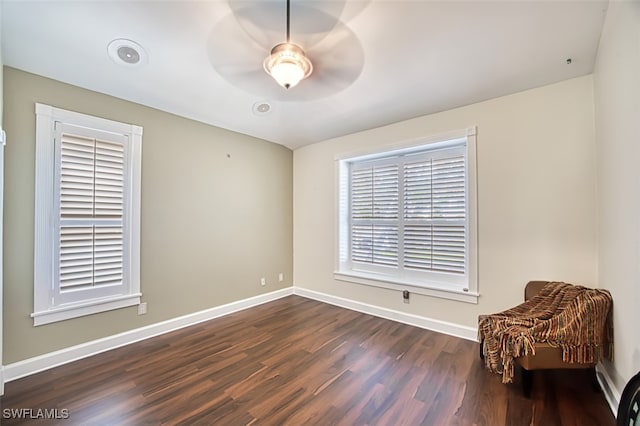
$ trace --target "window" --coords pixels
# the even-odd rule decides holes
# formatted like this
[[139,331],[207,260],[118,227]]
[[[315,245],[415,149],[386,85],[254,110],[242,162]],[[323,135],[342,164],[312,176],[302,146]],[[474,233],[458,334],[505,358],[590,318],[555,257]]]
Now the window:
[[142,128],[60,109],[36,103],[36,178],[34,278],[34,326],[138,304],[141,296],[139,279],[140,183]]
[[396,289],[407,289],[419,293],[477,303],[476,250],[476,229],[475,128],[432,138],[426,138],[382,152],[369,153],[338,159],[339,203],[338,256],[336,279]]

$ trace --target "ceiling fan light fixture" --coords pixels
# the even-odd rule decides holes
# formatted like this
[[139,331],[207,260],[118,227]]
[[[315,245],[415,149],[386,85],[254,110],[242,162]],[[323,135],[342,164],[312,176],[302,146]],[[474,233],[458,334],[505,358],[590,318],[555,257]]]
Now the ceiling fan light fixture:
[[312,63],[305,55],[304,50],[295,44],[289,42],[285,42],[277,45],[271,50],[271,54],[264,60],[264,69],[270,75],[283,87],[287,89],[294,87],[303,79],[308,77],[312,73],[313,69]]

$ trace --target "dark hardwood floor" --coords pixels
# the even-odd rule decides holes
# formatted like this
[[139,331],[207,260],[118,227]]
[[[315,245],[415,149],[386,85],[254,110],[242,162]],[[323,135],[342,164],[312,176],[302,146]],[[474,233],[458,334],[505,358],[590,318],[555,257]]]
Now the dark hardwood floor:
[[[487,373],[478,357],[478,347],[476,343],[401,324],[295,296],[291,296],[273,302],[114,350],[8,383],[1,401],[3,417],[7,409],[18,408],[69,410],[67,420],[40,421],[36,424],[90,424],[129,425],[159,424],[274,425],[342,424],[417,425],[614,425],[615,421],[602,394],[592,388],[588,375],[581,371],[544,372],[535,376],[531,400],[524,397],[518,384],[503,385],[498,375]],[[2,425],[19,424],[20,420],[3,418]]]

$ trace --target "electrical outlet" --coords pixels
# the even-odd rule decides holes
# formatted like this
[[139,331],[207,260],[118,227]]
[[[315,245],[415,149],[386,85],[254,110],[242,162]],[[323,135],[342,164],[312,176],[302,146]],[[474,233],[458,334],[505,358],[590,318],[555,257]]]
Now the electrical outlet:
[[278,278],[279,282],[283,282],[284,280],[284,275],[283,273],[279,273]]
[[266,284],[266,280],[264,277],[260,279],[260,282],[261,286],[265,286]]
[[409,300],[410,294],[408,290],[403,290],[402,295],[403,293],[403,302],[408,304],[409,302]]
[[147,302],[143,302],[138,305],[138,315],[143,315],[147,313]]

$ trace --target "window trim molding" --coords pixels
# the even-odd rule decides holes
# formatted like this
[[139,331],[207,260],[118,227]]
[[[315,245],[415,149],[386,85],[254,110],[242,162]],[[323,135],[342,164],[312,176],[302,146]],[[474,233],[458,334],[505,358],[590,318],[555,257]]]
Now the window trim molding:
[[399,291],[408,290],[412,293],[441,298],[476,304],[480,293],[470,292],[457,291],[453,289],[445,288],[418,286],[411,282],[393,278],[384,279],[381,276],[371,275],[361,272],[356,273],[336,270],[333,277],[338,281],[342,281],[371,286]]
[[[31,315],[36,326],[139,304],[141,296],[140,287],[140,216],[142,127],[70,111],[43,104],[35,103],[36,121],[35,191],[34,234],[34,311]],[[130,136],[131,152],[130,164],[139,166],[131,168],[131,184],[128,202],[130,227],[129,245],[130,249],[127,261],[130,266],[127,275],[129,290],[127,294],[52,307],[49,302],[51,291],[39,291],[35,289],[52,289],[54,270],[54,244],[57,238],[55,234],[54,184],[55,176],[55,146],[51,141],[55,133],[55,121],[65,122],[76,125]]]
[[[336,214],[334,225],[335,242],[334,247],[334,279],[359,284],[401,291],[405,289],[418,294],[476,304],[480,295],[478,288],[478,245],[477,236],[478,232],[477,217],[477,161],[476,140],[477,126],[471,126],[467,128],[445,132],[355,151],[342,153],[335,156],[335,185],[334,210]],[[468,291],[463,291],[439,286],[435,283],[423,286],[393,277],[386,277],[361,271],[344,270],[342,267],[345,254],[340,248],[349,246],[344,244],[344,240],[348,238],[348,219],[341,214],[341,206],[345,195],[341,189],[344,185],[344,180],[348,178],[347,167],[345,160],[360,161],[391,156],[396,152],[403,153],[420,150],[426,146],[441,144],[445,146],[448,141],[466,138],[466,149],[468,213],[467,217],[468,239]]]

